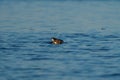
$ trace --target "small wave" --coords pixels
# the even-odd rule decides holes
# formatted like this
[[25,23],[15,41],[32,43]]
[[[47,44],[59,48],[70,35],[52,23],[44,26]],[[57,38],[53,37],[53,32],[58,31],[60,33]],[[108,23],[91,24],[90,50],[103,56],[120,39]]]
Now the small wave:
[[18,79],[21,79],[19,80],[24,79],[31,80],[32,77],[32,79],[35,78],[35,79],[38,78],[37,80],[41,79],[43,77],[44,78],[48,78],[46,77],[51,76],[51,74],[29,74],[31,75],[26,75],[18,76]]
[[10,68],[8,69],[18,71],[22,71],[35,70],[44,70],[41,68],[30,68],[26,67],[28,68]]
[[76,33],[73,35],[78,36],[87,37],[91,36],[85,33]]
[[120,77],[120,73],[115,73],[111,74],[106,74],[100,76],[102,77]]
[[89,37],[89,35],[84,33],[74,33],[66,35],[66,37],[74,38],[83,37]]
[[105,55],[107,56],[101,55],[103,56],[97,56],[95,57],[100,57],[106,59],[117,58],[119,58],[120,56],[110,55],[112,56],[108,55]]
[[93,52],[104,51],[109,51],[111,49],[107,48],[100,48],[96,49],[92,48],[83,48],[80,50],[85,50]]
[[40,58],[36,57],[36,58],[24,59],[30,61],[42,60],[54,60],[54,58],[52,58],[42,57]]
[[120,38],[119,36],[113,35],[108,35],[103,37],[107,38]]
[[13,48],[9,47],[11,48],[5,47],[1,47],[0,50],[15,50],[13,51],[19,50],[17,48]]

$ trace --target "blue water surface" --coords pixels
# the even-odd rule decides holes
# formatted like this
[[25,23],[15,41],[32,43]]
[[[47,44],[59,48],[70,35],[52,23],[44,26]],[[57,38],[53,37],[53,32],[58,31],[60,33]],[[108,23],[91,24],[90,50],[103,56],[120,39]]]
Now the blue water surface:
[[[0,3],[0,80],[119,80],[120,78],[120,8],[120,1],[116,0],[108,0],[102,1],[94,0],[90,1],[86,0],[61,0],[63,1],[57,0],[1,0]],[[50,44],[51,37],[56,37],[64,40],[64,44],[58,45]]]

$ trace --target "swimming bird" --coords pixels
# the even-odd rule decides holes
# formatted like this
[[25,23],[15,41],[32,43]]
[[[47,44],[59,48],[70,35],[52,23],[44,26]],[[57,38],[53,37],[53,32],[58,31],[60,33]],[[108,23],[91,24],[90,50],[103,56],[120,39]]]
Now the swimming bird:
[[55,44],[62,44],[64,41],[60,39],[54,38],[53,36],[52,41],[52,43]]

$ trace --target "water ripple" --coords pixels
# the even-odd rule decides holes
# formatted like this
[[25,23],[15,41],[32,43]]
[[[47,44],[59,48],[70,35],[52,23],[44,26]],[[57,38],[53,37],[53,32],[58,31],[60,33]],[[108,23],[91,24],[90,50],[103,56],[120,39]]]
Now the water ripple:
[[100,76],[103,77],[105,78],[106,77],[119,77],[120,75],[120,73],[114,73],[110,74],[105,74]]
[[[119,76],[118,71],[113,71],[117,73],[105,74],[104,74],[104,70],[109,71],[116,69],[116,70],[119,69],[119,64],[118,66],[119,61],[119,45],[118,46],[120,37],[116,35],[102,35],[98,34],[78,33],[61,33],[59,37],[65,41],[65,43],[61,45],[54,45],[49,42],[51,42],[51,38],[55,35],[48,32],[49,33],[36,33],[32,34],[27,32],[24,36],[23,33],[10,34],[1,35],[2,39],[0,39],[0,63],[2,63],[3,69],[2,67],[3,73],[4,71],[6,75],[11,74],[15,76],[15,78],[20,79],[29,79],[33,78],[38,79],[44,79],[48,77],[58,76],[61,77],[65,76],[78,77],[102,77],[106,78],[111,77],[117,77]],[[100,71],[103,71],[103,73],[99,76]],[[118,61],[117,63],[114,62]],[[44,36],[39,36],[42,35]]]

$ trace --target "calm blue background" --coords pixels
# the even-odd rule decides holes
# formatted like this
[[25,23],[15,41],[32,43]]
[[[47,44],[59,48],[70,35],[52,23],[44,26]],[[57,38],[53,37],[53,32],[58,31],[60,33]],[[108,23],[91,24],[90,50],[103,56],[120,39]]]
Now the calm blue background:
[[[0,80],[119,80],[120,78],[120,0],[1,0],[0,3]],[[60,45],[56,45],[50,44],[51,37],[56,37],[64,40],[66,42]]]

